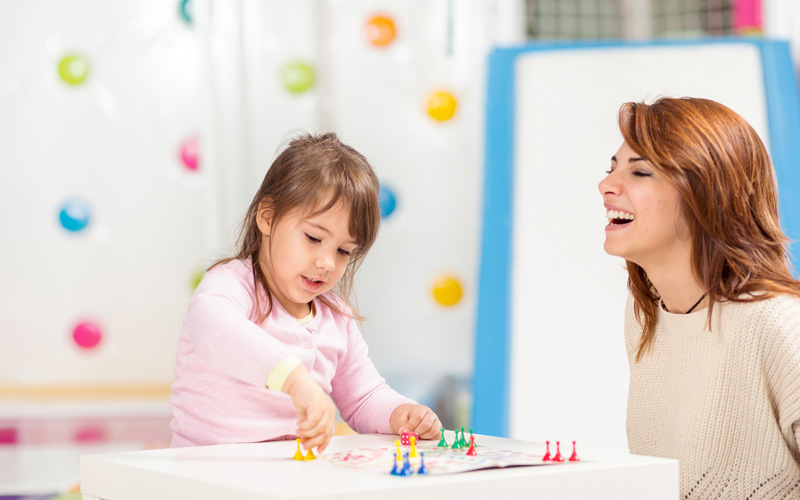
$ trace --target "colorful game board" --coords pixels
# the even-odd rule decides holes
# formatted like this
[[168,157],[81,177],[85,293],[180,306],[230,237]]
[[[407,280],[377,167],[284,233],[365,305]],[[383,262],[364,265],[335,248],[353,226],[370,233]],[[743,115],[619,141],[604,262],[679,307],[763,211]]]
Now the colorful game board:
[[[476,455],[467,455],[468,448],[454,449],[450,447],[438,447],[435,441],[424,441],[416,446],[416,451],[421,456],[408,458],[413,475],[417,475],[418,468],[423,462],[427,470],[426,474],[449,474],[483,469],[522,466],[563,465],[570,461],[559,462],[545,461],[542,456],[525,452],[492,448],[478,445]],[[313,463],[323,466],[357,469],[378,474],[389,474],[395,466],[397,446],[385,446],[377,448],[361,448],[319,457]],[[401,454],[410,453],[410,446],[401,446]],[[402,467],[402,460],[397,463],[397,467]]]

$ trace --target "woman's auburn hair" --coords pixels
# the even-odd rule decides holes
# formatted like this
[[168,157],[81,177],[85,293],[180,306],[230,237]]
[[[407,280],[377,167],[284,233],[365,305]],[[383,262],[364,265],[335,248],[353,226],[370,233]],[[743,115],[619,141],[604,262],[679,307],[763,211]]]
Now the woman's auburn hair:
[[[714,304],[719,301],[746,302],[763,300],[778,294],[788,294],[800,297],[800,282],[793,277],[788,251],[788,239],[781,230],[778,217],[776,179],[766,148],[753,128],[740,116],[725,106],[712,100],[688,98],[661,98],[650,104],[630,102],[621,105],[618,118],[620,131],[627,145],[664,175],[678,190],[681,201],[681,211],[688,225],[692,241],[691,270],[709,298],[708,324],[710,328]],[[644,329],[636,353],[637,362],[650,349],[657,320],[660,298],[643,268],[627,260],[628,284],[634,299],[635,316]]]
[[[254,283],[255,314],[259,322],[263,322],[273,309],[273,298],[265,272],[259,260],[263,240],[263,236],[257,224],[259,208],[263,202],[269,203],[272,210],[272,228],[276,227],[287,214],[297,213],[304,217],[315,216],[337,206],[344,206],[349,212],[348,230],[356,242],[356,248],[352,253],[346,269],[333,291],[333,297],[317,296],[321,301],[337,313],[359,320],[363,319],[350,303],[355,273],[377,237],[381,217],[379,199],[379,181],[367,159],[353,148],[342,143],[335,133],[313,134],[303,133],[290,141],[275,159],[266,174],[241,223],[236,254],[217,261],[207,269],[238,259],[251,259]],[[266,301],[266,307],[261,306],[262,299]]]

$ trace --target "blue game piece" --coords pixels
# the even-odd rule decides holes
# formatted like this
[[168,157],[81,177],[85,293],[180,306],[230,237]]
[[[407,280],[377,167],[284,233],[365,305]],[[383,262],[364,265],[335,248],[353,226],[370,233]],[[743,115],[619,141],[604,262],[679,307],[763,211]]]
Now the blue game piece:
[[417,474],[422,475],[422,474],[426,474],[430,471],[429,470],[425,465],[424,460],[424,453],[420,451],[420,455],[421,459],[420,465],[417,471]]
[[404,463],[402,469],[399,474],[400,475],[404,476],[413,475],[413,472],[410,466],[409,452],[405,452],[403,455],[404,459]]

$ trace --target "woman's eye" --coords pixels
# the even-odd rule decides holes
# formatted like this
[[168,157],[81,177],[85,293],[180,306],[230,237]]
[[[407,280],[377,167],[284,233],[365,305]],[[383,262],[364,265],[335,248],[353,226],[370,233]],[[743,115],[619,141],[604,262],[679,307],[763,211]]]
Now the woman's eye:
[[648,177],[653,175],[652,173],[643,171],[636,171],[633,173],[635,176],[644,177]]
[[611,174],[613,171],[613,169],[608,169],[610,170],[606,170],[605,173],[607,174]]
[[322,241],[307,233],[306,232],[306,237],[307,237],[309,241],[316,243]]

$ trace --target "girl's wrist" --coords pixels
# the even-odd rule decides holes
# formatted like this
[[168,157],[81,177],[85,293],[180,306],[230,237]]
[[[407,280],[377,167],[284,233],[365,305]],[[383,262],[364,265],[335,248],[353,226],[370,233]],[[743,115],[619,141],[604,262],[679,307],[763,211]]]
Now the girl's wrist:
[[306,377],[310,377],[310,374],[303,364],[300,363],[289,372],[280,390],[283,393],[291,395],[293,389]]
[[302,361],[299,357],[291,356],[282,360],[275,365],[266,379],[266,387],[269,389],[285,392],[284,387],[290,375],[298,366],[302,365]]

